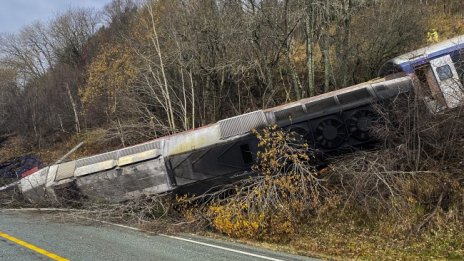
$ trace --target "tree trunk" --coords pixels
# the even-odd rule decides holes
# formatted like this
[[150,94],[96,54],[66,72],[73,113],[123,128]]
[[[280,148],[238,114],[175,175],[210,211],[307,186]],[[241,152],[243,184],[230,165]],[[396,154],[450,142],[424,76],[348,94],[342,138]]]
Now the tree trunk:
[[189,74],[191,89],[191,99],[192,97],[191,104],[191,108],[192,126],[190,127],[195,128],[195,95],[193,79],[192,72],[190,68]]
[[342,77],[342,87],[346,87],[348,84],[348,62],[347,62],[349,54],[349,43],[350,33],[352,4],[352,0],[344,0],[344,6],[343,10],[344,14],[343,25],[343,31],[341,51],[340,61],[342,65],[342,71],[341,69]]
[[330,80],[331,76],[330,63],[330,45],[327,33],[323,31],[321,51],[323,59],[324,67],[324,93],[329,92],[330,90]]
[[303,89],[300,82],[298,75],[296,71],[296,68],[292,60],[291,59],[290,47],[287,47],[286,55],[289,68],[292,80],[294,90],[296,97],[297,100],[300,100],[304,94]]
[[67,91],[68,97],[70,99],[70,103],[71,103],[74,114],[75,128],[77,134],[79,134],[81,131],[79,119],[78,114],[77,106],[72,95],[70,88],[68,83],[65,83],[65,87]]
[[306,60],[307,74],[308,88],[309,96],[315,96],[316,92],[315,91],[314,68],[313,45],[314,39],[314,29],[313,25],[314,25],[311,2],[310,0],[307,0],[307,7],[305,19],[306,43],[306,54],[307,58]]
[[168,115],[168,119],[170,127],[172,132],[176,132],[176,127],[175,120],[170,92],[170,88],[168,84],[163,58],[159,41],[158,34],[156,28],[155,20],[153,10],[151,5],[149,5],[149,11],[151,19],[153,33],[152,42],[154,46],[159,59],[159,63],[160,69],[162,76],[163,84],[162,88],[164,89],[166,103],[166,107]]

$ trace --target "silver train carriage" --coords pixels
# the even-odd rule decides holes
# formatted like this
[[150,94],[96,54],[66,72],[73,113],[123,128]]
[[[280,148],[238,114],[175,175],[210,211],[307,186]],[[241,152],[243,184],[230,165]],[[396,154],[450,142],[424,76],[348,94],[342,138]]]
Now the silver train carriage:
[[382,77],[394,73],[403,72],[409,75],[415,75],[421,84],[428,87],[421,91],[427,106],[433,111],[439,111],[445,108],[454,108],[460,105],[463,99],[464,67],[464,35],[463,35],[432,45],[410,52],[392,59],[386,62],[379,71],[379,76]]
[[64,199],[87,198],[119,202],[139,197],[143,195],[158,194],[193,189],[200,192],[219,184],[224,184],[251,174],[251,167],[255,161],[258,141],[251,131],[275,124],[283,128],[299,133],[318,149],[325,152],[335,151],[343,148],[360,146],[373,141],[369,133],[370,121],[373,115],[372,104],[391,99],[403,93],[417,92],[422,93],[426,104],[433,112],[462,105],[464,94],[462,74],[464,68],[459,64],[464,62],[464,35],[393,59],[384,65],[380,72],[382,78],[269,109],[256,111],[226,119],[207,126],[161,138],[131,147],[46,167],[20,180],[19,189],[26,198],[33,202],[39,202],[45,199],[59,202]]

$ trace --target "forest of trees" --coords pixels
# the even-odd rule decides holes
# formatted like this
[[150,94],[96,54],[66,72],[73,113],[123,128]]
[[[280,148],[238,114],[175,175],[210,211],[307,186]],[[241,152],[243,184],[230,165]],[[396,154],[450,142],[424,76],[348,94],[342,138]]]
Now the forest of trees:
[[73,9],[59,15],[49,22],[37,22],[27,26],[17,33],[0,35],[0,136],[15,134],[37,147],[43,147],[73,135],[78,135],[97,128],[105,129],[107,138],[120,146],[125,146],[148,139],[205,125],[227,117],[277,105],[341,88],[375,78],[379,67],[389,58],[427,44],[427,32],[437,31],[440,39],[464,33],[462,22],[464,3],[460,0],[156,0],[138,2],[131,0],[115,0],[102,10]]

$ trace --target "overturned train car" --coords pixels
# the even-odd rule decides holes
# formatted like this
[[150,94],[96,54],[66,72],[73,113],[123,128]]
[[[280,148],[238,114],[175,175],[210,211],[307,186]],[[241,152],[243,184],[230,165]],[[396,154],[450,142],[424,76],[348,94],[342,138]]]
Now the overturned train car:
[[464,36],[403,55],[387,62],[380,72],[383,77],[372,81],[269,109],[256,111],[223,120],[211,125],[165,137],[131,147],[46,167],[19,181],[19,190],[29,201],[38,202],[44,199],[58,200],[83,197],[119,202],[139,197],[144,194],[158,194],[171,192],[177,190],[189,190],[204,191],[218,184],[223,184],[250,174],[251,167],[255,161],[258,140],[250,131],[275,124],[283,128],[299,133],[318,149],[324,152],[337,151],[347,148],[361,146],[372,141],[369,131],[371,120],[375,116],[371,105],[389,100],[403,93],[418,92],[432,112],[460,106],[464,99],[463,78],[464,68],[461,64],[464,60]]

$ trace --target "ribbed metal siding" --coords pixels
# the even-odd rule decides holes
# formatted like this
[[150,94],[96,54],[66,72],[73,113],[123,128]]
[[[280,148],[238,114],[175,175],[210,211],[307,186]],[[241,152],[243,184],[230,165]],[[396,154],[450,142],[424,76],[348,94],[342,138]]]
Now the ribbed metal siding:
[[143,152],[150,150],[156,149],[161,150],[163,147],[164,140],[156,140],[158,141],[153,141],[146,143],[129,147],[128,148],[120,149],[117,156],[118,158],[126,156]]
[[218,122],[219,123],[220,135],[221,139],[229,138],[230,137],[247,133],[256,128],[260,128],[264,127],[268,125],[266,119],[264,112],[260,110],[246,114],[223,120]]

